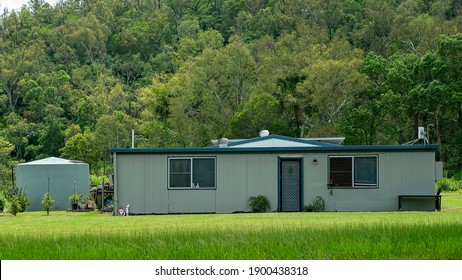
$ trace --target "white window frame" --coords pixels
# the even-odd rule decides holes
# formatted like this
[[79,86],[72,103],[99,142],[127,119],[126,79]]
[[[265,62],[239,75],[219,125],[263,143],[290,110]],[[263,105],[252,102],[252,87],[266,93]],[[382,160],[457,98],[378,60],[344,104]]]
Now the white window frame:
[[[379,159],[378,155],[373,155],[369,154],[365,155],[361,155],[355,154],[357,155],[334,155],[328,156],[329,161],[328,170],[328,188],[337,189],[352,189],[357,188],[355,189],[362,188],[378,188],[379,186]],[[332,158],[352,158],[351,181],[352,179],[351,186],[332,186],[330,183],[330,173],[331,175],[330,168],[331,167],[330,160]],[[374,184],[359,183],[355,183],[355,158],[365,158],[367,157],[376,159],[376,177],[375,179],[376,183]]]
[[[216,157],[210,156],[182,156],[180,157],[168,157],[168,175],[167,173],[168,181],[168,189],[171,190],[212,190],[216,189],[217,183],[217,162]],[[214,161],[214,187],[196,187],[196,186],[193,181],[192,183],[194,177],[193,170],[193,163],[194,159],[213,159]],[[171,160],[190,160],[190,178],[191,182],[190,187],[171,187],[170,182],[171,171],[170,169],[171,163],[170,165]]]

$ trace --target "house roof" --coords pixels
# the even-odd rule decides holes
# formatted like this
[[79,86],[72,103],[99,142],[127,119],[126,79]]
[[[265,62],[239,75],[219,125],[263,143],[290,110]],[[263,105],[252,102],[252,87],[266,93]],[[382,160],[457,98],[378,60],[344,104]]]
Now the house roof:
[[334,144],[325,143],[316,141],[308,140],[310,139],[293,138],[284,136],[276,135],[267,135],[269,136],[260,137],[234,142],[229,144],[228,147],[235,148],[252,148],[275,147],[319,147],[334,146]]
[[[316,146],[339,145],[343,143],[346,137],[329,137],[307,138],[295,138],[277,135],[269,135],[267,136],[259,137],[248,139],[226,139],[228,143],[228,147],[289,147],[312,146]],[[215,145],[212,147],[218,147],[220,140],[218,139],[213,139],[212,142]]]
[[87,164],[85,163],[80,161],[74,160],[70,160],[54,157],[50,157],[48,158],[42,159],[25,163],[17,164],[20,165],[60,165],[79,164]]
[[389,152],[412,151],[436,151],[439,145],[394,145],[350,146],[344,146],[311,140],[275,135],[266,136],[236,141],[230,141],[226,147],[215,146],[204,148],[151,148],[119,149],[112,149],[111,153],[122,153],[126,154],[135,153],[175,154],[219,154],[242,153],[292,153],[296,152],[307,153],[334,152]]

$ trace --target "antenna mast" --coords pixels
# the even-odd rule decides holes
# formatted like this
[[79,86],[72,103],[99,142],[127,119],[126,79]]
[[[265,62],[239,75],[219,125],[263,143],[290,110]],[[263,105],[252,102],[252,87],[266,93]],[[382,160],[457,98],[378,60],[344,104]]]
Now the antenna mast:
[[427,127],[427,131],[425,131],[425,127],[418,127],[417,136],[419,137],[416,139],[411,141],[404,144],[402,145],[413,145],[420,140],[423,140],[424,145],[429,145],[430,143],[428,135],[429,135],[428,131],[430,130],[430,127],[433,127],[433,124],[428,124]]

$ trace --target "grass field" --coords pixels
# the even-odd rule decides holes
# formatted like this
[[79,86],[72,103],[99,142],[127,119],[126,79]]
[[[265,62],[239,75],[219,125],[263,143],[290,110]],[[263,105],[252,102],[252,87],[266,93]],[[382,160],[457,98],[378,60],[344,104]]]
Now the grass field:
[[270,259],[356,259],[360,260],[369,259],[381,260],[388,259],[462,259],[462,193],[445,193],[443,199],[443,212],[356,212],[233,214],[183,215],[162,215],[115,217],[109,214],[89,213],[52,212],[48,217],[45,212],[20,213],[17,217],[6,214],[0,214],[0,259],[90,259],[94,260],[165,259],[241,260]]
[[457,191],[459,192],[452,192],[442,193],[442,206],[443,210],[448,211],[462,211],[462,191]]

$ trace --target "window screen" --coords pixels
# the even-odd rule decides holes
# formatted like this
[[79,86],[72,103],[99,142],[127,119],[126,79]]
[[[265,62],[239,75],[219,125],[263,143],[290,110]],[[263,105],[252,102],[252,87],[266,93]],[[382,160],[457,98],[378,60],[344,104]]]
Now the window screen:
[[215,158],[203,157],[199,157],[195,158],[169,158],[169,188],[215,188],[216,175],[215,174]]
[[193,184],[201,188],[205,187],[206,188],[215,188],[215,158],[193,158]]
[[377,185],[377,157],[354,157],[354,181],[355,185]]
[[330,187],[352,187],[352,157],[330,157]]
[[329,187],[358,187],[377,186],[378,176],[377,172],[378,168],[377,163],[377,156],[334,156],[329,158]]

